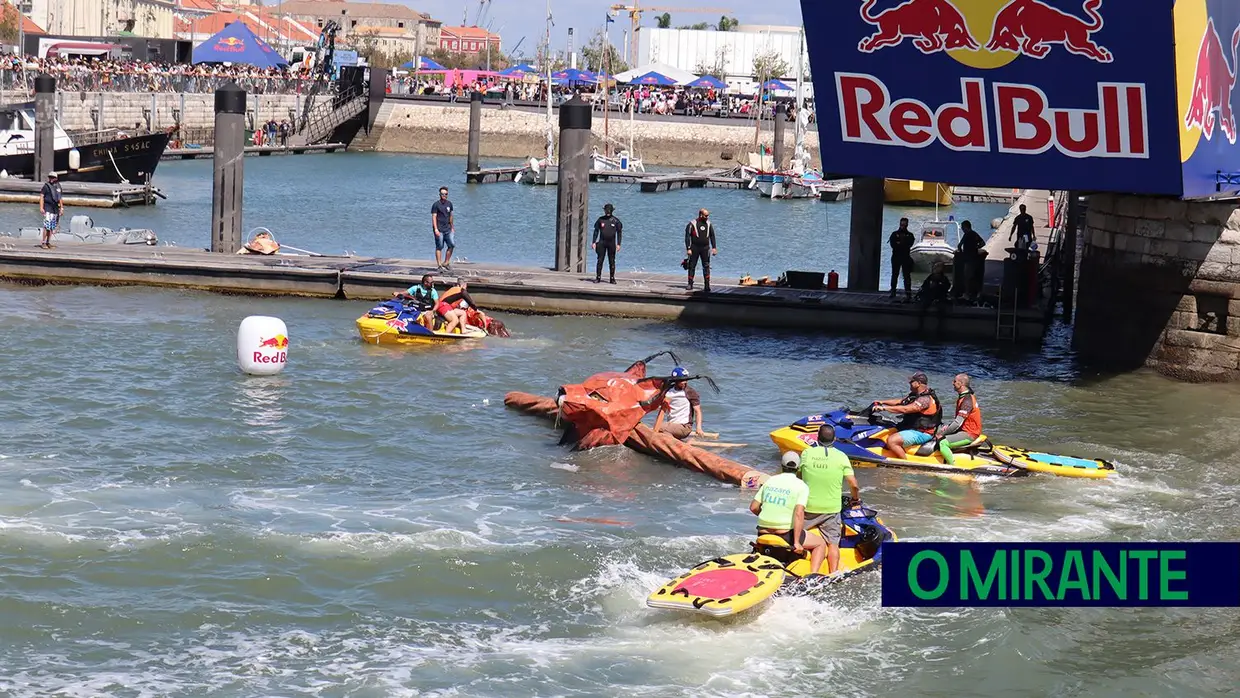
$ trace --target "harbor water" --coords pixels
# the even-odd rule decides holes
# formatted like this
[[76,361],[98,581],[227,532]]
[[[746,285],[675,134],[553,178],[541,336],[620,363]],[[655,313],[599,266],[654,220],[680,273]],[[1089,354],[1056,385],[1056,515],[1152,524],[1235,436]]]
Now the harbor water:
[[[1115,460],[1119,472],[1102,482],[1050,477],[964,480],[883,469],[858,470],[864,497],[904,539],[957,541],[1234,540],[1240,537],[1239,396],[1234,387],[1175,384],[1145,371],[1116,377],[1085,372],[1068,349],[1068,329],[1056,325],[1041,352],[771,331],[696,328],[644,320],[503,316],[515,336],[470,346],[400,349],[363,345],[353,324],[366,302],[251,298],[154,289],[0,286],[0,425],[0,696],[824,696],[828,695],[1197,696],[1227,694],[1240,684],[1240,610],[883,609],[876,574],[817,598],[779,598],[759,617],[708,621],[645,608],[646,593],[699,561],[745,548],[755,526],[744,491],[617,447],[571,453],[550,423],[503,407],[508,390],[552,395],[558,385],[667,349],[720,385],[719,395],[703,388],[705,427],[742,446],[729,456],[773,472],[779,458],[766,433],[808,413],[905,392],[911,372],[924,369],[941,393],[959,370],[973,374],[988,433],[999,442]],[[471,259],[542,263],[554,193],[504,184],[465,190],[455,161],[333,156],[247,160],[247,226],[267,225],[290,244],[326,252],[426,255],[429,196],[446,178],[461,216],[459,247],[483,238]],[[632,257],[649,252],[648,269],[677,263],[681,222],[704,204],[720,219],[721,255],[746,244],[751,268],[730,260],[730,274],[796,269],[819,244],[827,264],[842,264],[847,227],[822,229],[822,219],[847,221],[847,205],[752,201],[740,192],[629,193],[601,186],[632,230]],[[159,174],[174,199],[149,210],[90,212],[101,225],[148,225],[182,246],[206,245],[200,163],[164,163]],[[289,325],[289,365],[278,377],[245,377],[236,367],[235,332],[244,316],[279,316]],[[26,226],[24,207],[2,207],[0,222]],[[406,178],[366,176],[384,166]]]

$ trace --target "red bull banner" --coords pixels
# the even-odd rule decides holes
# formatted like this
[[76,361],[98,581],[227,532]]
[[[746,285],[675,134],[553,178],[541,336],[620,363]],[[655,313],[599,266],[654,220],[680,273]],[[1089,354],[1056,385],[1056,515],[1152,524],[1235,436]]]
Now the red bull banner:
[[1223,159],[1239,162],[1231,104],[1236,48],[1240,41],[1240,3],[1221,0],[883,0],[801,0],[816,96],[816,110],[824,171],[849,175],[902,178],[965,185],[1115,192],[1193,197],[1216,195],[1216,170],[1229,170]]

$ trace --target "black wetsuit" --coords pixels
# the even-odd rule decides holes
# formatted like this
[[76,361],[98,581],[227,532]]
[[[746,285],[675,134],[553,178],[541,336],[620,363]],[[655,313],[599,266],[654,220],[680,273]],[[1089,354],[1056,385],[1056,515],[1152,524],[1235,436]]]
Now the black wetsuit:
[[970,227],[964,234],[958,247],[958,255],[956,265],[958,280],[955,284],[954,295],[957,299],[966,294],[971,299],[976,299],[980,292],[984,279],[984,259],[980,254],[987,242],[974,230]]
[[891,292],[893,296],[897,288],[897,280],[902,275],[906,296],[911,296],[911,274],[913,267],[913,260],[911,256],[911,249],[915,242],[914,234],[903,227],[891,233],[888,241],[892,251],[891,260]]
[[714,227],[710,221],[698,218],[687,224],[685,231],[685,248],[689,251],[688,264],[688,285],[693,286],[697,264],[700,259],[703,268],[704,290],[710,291],[710,273],[711,251],[717,247]]
[[606,255],[609,266],[610,281],[615,284],[615,257],[617,250],[622,244],[622,222],[611,213],[598,218],[595,223],[592,240],[597,254],[596,281],[600,281],[604,259]]

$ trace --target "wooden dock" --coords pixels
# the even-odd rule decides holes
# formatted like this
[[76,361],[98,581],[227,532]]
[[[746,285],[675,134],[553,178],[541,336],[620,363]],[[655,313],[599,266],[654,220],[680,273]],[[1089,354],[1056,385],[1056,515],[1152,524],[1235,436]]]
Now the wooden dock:
[[[484,264],[460,264],[450,275],[468,277],[472,294],[485,309],[551,315],[568,314],[642,318],[732,326],[768,327],[811,332],[856,332],[886,336],[901,335],[990,343],[995,341],[996,315],[992,308],[958,307],[925,313],[916,306],[890,301],[885,293],[814,290],[739,285],[737,279],[716,276],[712,295],[685,291],[682,274],[620,273],[617,285],[592,283],[592,274],[562,273],[539,268]],[[107,285],[141,285],[197,289],[228,293],[301,296],[366,301],[387,298],[436,269],[433,261],[370,257],[214,254],[200,249],[63,243],[53,250],[41,250],[33,243],[0,250],[0,279],[12,282]],[[1042,312],[1033,310],[1020,313],[1020,341],[1040,343],[1044,328]],[[359,302],[358,314],[367,309]]]
[[993,188],[965,187],[953,187],[953,199],[957,202],[1000,203],[1012,203],[1020,197],[1020,190]]
[[[341,143],[328,143],[324,144],[289,146],[245,146],[245,155],[250,156],[261,156],[324,153],[330,153],[346,149],[347,144]],[[194,148],[170,148],[165,150],[160,159],[166,160],[183,160],[214,157],[214,148],[209,146]]]
[[742,189],[746,187],[745,181],[739,177],[733,176],[734,169],[713,169],[682,173],[646,175],[637,180],[641,192],[652,193],[671,191],[693,188],[711,188]]
[[[126,208],[133,206],[153,205],[156,198],[167,198],[157,187],[133,184],[115,184],[88,182],[62,181],[61,186],[64,205],[69,207]],[[18,203],[39,204],[43,183],[15,177],[0,178],[0,203]]]
[[466,172],[466,182],[480,184],[504,182],[513,182],[521,171],[524,169],[524,166],[512,166],[514,167],[484,168],[479,170]]
[[852,198],[853,183],[852,179],[833,179],[826,182],[824,187],[820,191],[819,200],[826,202],[832,202],[848,200]]

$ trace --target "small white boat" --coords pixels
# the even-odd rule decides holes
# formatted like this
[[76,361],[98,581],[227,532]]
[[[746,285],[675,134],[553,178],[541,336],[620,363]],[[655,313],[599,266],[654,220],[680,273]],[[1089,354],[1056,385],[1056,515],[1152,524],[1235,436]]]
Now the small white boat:
[[532,185],[558,185],[558,165],[549,158],[539,158],[531,157],[529,161],[513,180],[518,183]]
[[818,198],[826,183],[821,174],[815,171],[805,172],[757,172],[753,179],[753,188],[757,189],[762,196],[774,199],[785,199]]
[[[49,238],[52,243],[91,243],[154,246],[158,244],[158,237],[152,229],[137,229],[123,228],[116,230],[107,227],[95,226],[92,218],[84,214],[71,217],[68,231],[58,230]],[[21,227],[16,233],[0,232],[0,243],[20,241],[40,242],[42,238],[42,227]]]
[[[954,220],[944,221],[935,220],[926,223],[922,226],[920,238],[912,247],[910,253],[914,263],[914,269],[918,271],[930,271],[935,262],[942,262],[950,268],[953,262],[956,245],[959,241],[960,236],[958,224]],[[955,245],[949,239],[949,233],[954,233]]]
[[610,171],[645,172],[644,166],[640,158],[632,157],[627,149],[623,149],[613,156],[608,156],[601,153],[595,148],[592,152],[592,168],[597,171]]

